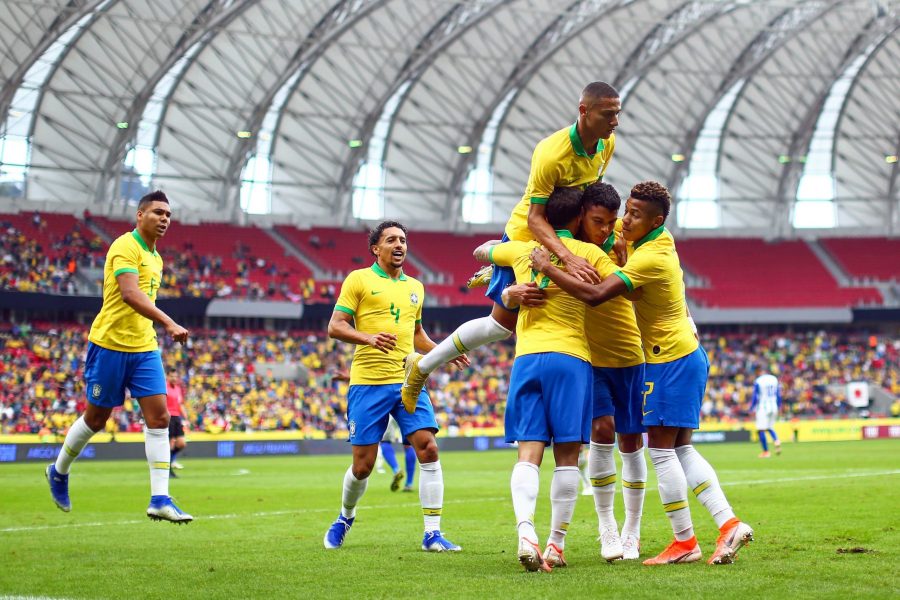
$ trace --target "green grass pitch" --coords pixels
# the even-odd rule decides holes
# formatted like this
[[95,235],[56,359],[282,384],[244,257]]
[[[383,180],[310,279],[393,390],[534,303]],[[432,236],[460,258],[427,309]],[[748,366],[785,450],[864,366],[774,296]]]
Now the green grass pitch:
[[[900,597],[900,443],[888,441],[786,444],[783,456],[758,460],[758,445],[744,444],[698,446],[715,468],[736,514],[755,528],[756,541],[742,550],[735,565],[715,567],[703,563],[647,568],[635,562],[608,564],[599,559],[593,498],[580,496],[565,550],[570,567],[549,573],[525,573],[515,559],[516,537],[509,491],[509,476],[515,452],[445,453],[442,458],[446,486],[443,525],[446,536],[463,547],[462,554],[432,554],[421,552],[422,520],[417,494],[388,491],[390,476],[374,474],[343,549],[324,551],[321,538],[339,510],[341,482],[350,456],[201,460],[185,455],[182,476],[172,482],[172,496],[197,519],[187,527],[151,522],[143,515],[150,494],[146,464],[138,462],[76,462],[71,476],[72,513],[64,514],[51,503],[41,464],[3,465],[0,474],[0,595],[64,598],[402,598],[411,597],[464,598],[895,598]],[[650,470],[642,533],[642,558],[660,551],[672,538]],[[692,497],[691,510],[705,559],[712,553],[717,532],[707,512]],[[546,453],[536,520],[543,537],[549,528],[549,488],[553,459]],[[618,494],[616,513],[621,525],[623,508]]]

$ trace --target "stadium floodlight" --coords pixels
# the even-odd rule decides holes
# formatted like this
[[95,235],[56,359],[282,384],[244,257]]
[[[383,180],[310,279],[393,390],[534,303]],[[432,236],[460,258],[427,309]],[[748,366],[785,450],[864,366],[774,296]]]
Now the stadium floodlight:
[[458,146],[458,153],[463,154],[468,154],[472,152],[474,147],[466,145],[460,145],[462,146]]
[[671,156],[671,160],[674,162],[683,162],[686,158],[684,154],[678,153],[673,153]]
[[129,125],[129,123],[124,121],[121,121],[116,123],[116,127],[119,129],[128,129]]
[[362,146],[362,140],[358,139],[352,139],[348,141],[348,146],[351,148],[357,148]]
[[896,155],[885,155],[885,162],[889,164],[894,164],[898,162],[898,156]]
[[244,130],[241,130],[236,133],[237,137],[243,139],[247,139],[251,137],[252,136],[252,132]]

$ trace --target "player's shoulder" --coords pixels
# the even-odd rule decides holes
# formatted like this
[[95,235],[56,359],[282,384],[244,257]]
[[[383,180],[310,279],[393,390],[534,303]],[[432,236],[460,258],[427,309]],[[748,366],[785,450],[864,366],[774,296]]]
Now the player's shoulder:
[[138,246],[134,231],[130,231],[122,234],[115,239],[110,245],[110,249],[116,249],[133,248]]
[[603,251],[595,244],[572,238],[565,237],[560,239],[566,247],[574,254],[581,257],[593,256]]
[[547,154],[564,154],[569,144],[570,136],[570,130],[571,126],[567,126],[554,132],[540,140],[537,144],[535,150]]

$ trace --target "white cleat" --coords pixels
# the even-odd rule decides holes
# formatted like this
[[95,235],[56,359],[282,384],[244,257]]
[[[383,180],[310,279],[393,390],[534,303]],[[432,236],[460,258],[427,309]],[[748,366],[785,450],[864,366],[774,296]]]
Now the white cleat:
[[517,556],[519,561],[527,571],[532,572],[541,571],[548,572],[552,571],[552,567],[543,559],[538,544],[522,537],[519,541]]
[[617,560],[622,559],[624,554],[624,550],[621,538],[615,528],[605,528],[600,535],[601,548],[600,553],[602,558],[610,562]]
[[630,533],[625,535],[622,541],[623,553],[622,560],[634,560],[639,559],[640,553],[640,539],[633,534]]
[[146,512],[147,516],[152,520],[159,521],[167,521],[178,524],[184,524],[189,523],[194,519],[191,515],[184,512],[178,508],[170,497],[166,496],[153,496]]
[[543,556],[544,561],[552,568],[567,567],[567,562],[564,557],[563,549],[552,543],[548,543],[544,551]]

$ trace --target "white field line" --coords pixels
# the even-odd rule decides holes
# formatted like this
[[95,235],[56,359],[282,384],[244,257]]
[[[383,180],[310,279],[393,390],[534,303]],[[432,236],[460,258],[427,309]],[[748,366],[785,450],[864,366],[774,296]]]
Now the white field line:
[[[824,480],[840,478],[854,478],[888,476],[900,474],[900,469],[873,472],[833,474],[798,477],[789,477],[727,482],[721,482],[722,487],[733,487],[737,486]],[[335,512],[335,507],[328,508],[314,508],[246,513],[234,513],[214,515],[206,515],[196,520],[226,520],[253,517],[265,517]],[[0,529],[0,533],[12,533],[86,527],[98,527],[128,525],[145,523],[145,520],[128,520],[124,521],[75,523],[68,524],[12,527]],[[401,507],[405,508],[421,506],[418,502],[406,502],[383,505],[365,505],[358,507],[358,510],[375,510]],[[446,500],[444,504],[463,504],[477,502],[501,502],[510,500],[509,496],[498,496],[481,498],[477,500]],[[651,486],[646,489],[651,492],[657,488]]]

